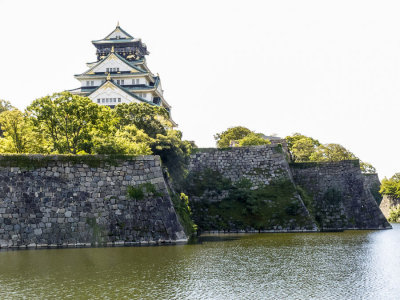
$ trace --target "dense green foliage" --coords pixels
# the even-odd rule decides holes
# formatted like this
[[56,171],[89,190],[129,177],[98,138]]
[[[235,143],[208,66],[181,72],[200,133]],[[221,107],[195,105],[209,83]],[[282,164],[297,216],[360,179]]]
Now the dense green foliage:
[[63,92],[35,100],[32,103],[27,109],[27,111],[36,131],[42,133],[44,137],[51,145],[52,151],[59,153],[67,153],[76,154],[80,152],[88,153],[92,153],[91,142],[93,132],[98,131],[105,133],[112,133],[113,117],[110,108],[93,103],[89,98],[73,95],[67,92]]
[[291,136],[288,136],[285,138],[287,143],[289,152],[291,157],[291,160],[295,162],[305,162],[310,161],[311,154],[315,152],[316,148],[320,145],[319,141],[307,136],[302,135],[299,133],[295,133]]
[[260,230],[265,230],[272,229],[278,225],[289,227],[304,224],[306,218],[301,214],[302,208],[300,202],[295,198],[296,190],[291,181],[275,181],[270,184],[253,189],[250,181],[245,179],[238,182],[234,183],[229,179],[225,178],[218,172],[210,170],[206,170],[197,174],[191,174],[188,178],[186,189],[188,193],[194,197],[199,197],[205,194],[209,198],[218,198],[222,200],[218,201],[192,201],[191,206],[194,212],[194,220],[201,230],[234,230],[232,229],[245,230],[251,229]]
[[375,174],[377,173],[376,168],[369,163],[361,161],[360,162],[360,166],[362,173],[367,174]]
[[382,180],[380,192],[383,195],[387,195],[392,196],[398,198],[400,198],[400,173],[397,173],[394,175],[389,179],[386,178],[386,177]]
[[179,220],[182,225],[187,236],[189,237],[195,234],[197,230],[197,225],[193,222],[192,217],[192,213],[191,209],[189,205],[189,199],[187,195],[183,193],[180,193],[180,195],[174,193],[172,194],[171,192],[171,198],[174,205],[175,210],[178,216]]
[[[296,163],[309,162],[326,162],[331,161],[354,160],[358,159],[353,153],[341,145],[332,143],[328,144],[322,144],[317,140],[303,135],[299,133],[293,133],[295,134],[285,137],[290,155],[291,161]],[[360,168],[363,173],[368,174],[376,173],[376,169],[369,163],[360,161]]]
[[214,138],[215,138],[218,148],[226,148],[232,145],[237,146],[250,146],[270,144],[270,140],[263,138],[263,135],[259,133],[256,133],[245,127],[239,126],[235,126],[237,127],[232,127],[227,129],[227,130],[220,133],[215,134]]
[[30,153],[53,154],[91,154],[124,155],[146,155],[155,154],[160,156],[164,164],[168,169],[173,182],[184,177],[186,170],[185,166],[192,150],[195,146],[193,142],[182,140],[182,132],[172,129],[168,113],[164,108],[147,104],[132,103],[128,104],[120,104],[113,110],[106,106],[102,106],[92,102],[89,98],[83,97],[66,92],[62,92],[34,100],[24,113],[12,107],[8,101],[0,101],[0,123],[4,132],[3,137],[0,138],[0,153]]
[[315,151],[309,157],[311,161],[335,161],[350,160],[357,159],[353,153],[352,153],[342,146],[338,144],[324,144],[326,145],[321,145],[317,147]]

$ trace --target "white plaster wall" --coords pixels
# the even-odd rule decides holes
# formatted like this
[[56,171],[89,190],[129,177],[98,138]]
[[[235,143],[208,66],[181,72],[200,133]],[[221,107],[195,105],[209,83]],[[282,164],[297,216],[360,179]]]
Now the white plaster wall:
[[128,66],[128,65],[117,58],[113,57],[110,57],[92,70],[94,72],[106,72],[106,69],[109,68],[119,68],[119,71],[130,71],[133,69],[132,68]]
[[[81,86],[84,87],[88,86],[87,83],[87,81],[94,81],[94,85],[92,86],[100,86],[102,84],[102,80],[96,79],[92,79],[86,80],[80,79],[79,81],[81,82]],[[89,86],[91,86],[90,84]]]
[[106,88],[101,88],[93,93],[89,97],[93,102],[98,103],[96,99],[117,98],[115,99],[121,98],[121,102],[116,101],[118,102],[112,103],[103,103],[102,101],[98,104],[107,105],[116,105],[120,103],[127,103],[136,102],[140,103],[140,101],[131,96],[116,88],[112,87],[104,87]]
[[[148,80],[144,77],[137,77],[135,78],[129,79],[129,84],[144,84],[147,85],[149,84]],[[135,81],[135,83],[133,83],[132,79],[133,80],[134,79]],[[137,83],[137,80],[139,80],[139,82]]]

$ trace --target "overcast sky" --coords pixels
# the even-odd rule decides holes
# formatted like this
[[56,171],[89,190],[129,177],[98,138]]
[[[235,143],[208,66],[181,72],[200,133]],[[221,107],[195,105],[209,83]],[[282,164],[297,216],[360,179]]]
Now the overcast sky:
[[95,61],[95,48],[90,41],[103,38],[113,30],[119,20],[122,28],[135,37],[142,38],[150,52],[146,62],[154,74],[160,73],[166,100],[173,106],[172,115],[187,139],[195,141],[199,147],[215,146],[213,135],[231,126],[242,125],[267,135],[275,133],[282,137],[297,132],[317,138],[323,143],[340,143],[362,159],[376,166],[381,178],[400,172],[399,104],[400,94],[400,1],[324,1],[320,0],[312,1],[220,1],[155,1],[101,1],[12,1],[0,0],[0,98],[8,100],[22,110],[34,99],[56,92],[77,87],[80,83],[72,77],[86,70],[85,63]]

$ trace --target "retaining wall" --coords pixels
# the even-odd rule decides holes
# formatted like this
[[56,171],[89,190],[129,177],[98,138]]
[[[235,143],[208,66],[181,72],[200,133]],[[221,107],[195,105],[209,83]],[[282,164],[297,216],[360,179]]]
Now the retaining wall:
[[[64,156],[0,156],[0,247],[41,247],[107,245],[126,245],[182,241],[187,240],[173,207],[163,176],[159,156],[142,156],[135,158],[121,158],[113,160],[107,157],[85,156],[80,158]],[[149,182],[155,189],[154,193],[146,193],[143,199],[130,199],[127,195],[128,186],[137,186]]]
[[361,173],[358,160],[318,163],[305,163],[291,164],[292,171],[295,183],[305,189],[313,198],[314,213],[316,221],[319,223],[321,229],[385,229],[391,227],[380,210],[373,196],[370,191],[366,186],[364,175]]

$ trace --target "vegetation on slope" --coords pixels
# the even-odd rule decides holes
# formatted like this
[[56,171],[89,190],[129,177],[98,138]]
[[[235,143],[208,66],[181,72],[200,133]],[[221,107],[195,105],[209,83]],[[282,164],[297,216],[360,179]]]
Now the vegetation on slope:
[[[229,179],[225,178],[218,172],[209,169],[196,174],[190,174],[187,182],[186,189],[188,194],[192,195],[191,207],[192,207],[195,221],[201,230],[268,230],[280,228],[288,228],[295,229],[296,226],[307,226],[308,218],[303,215],[301,204],[295,196],[296,190],[291,182],[285,180],[272,182],[270,185],[262,185],[255,189],[249,180],[243,179],[238,182],[234,183]],[[196,201],[195,197],[200,197],[204,196],[202,201]]]

